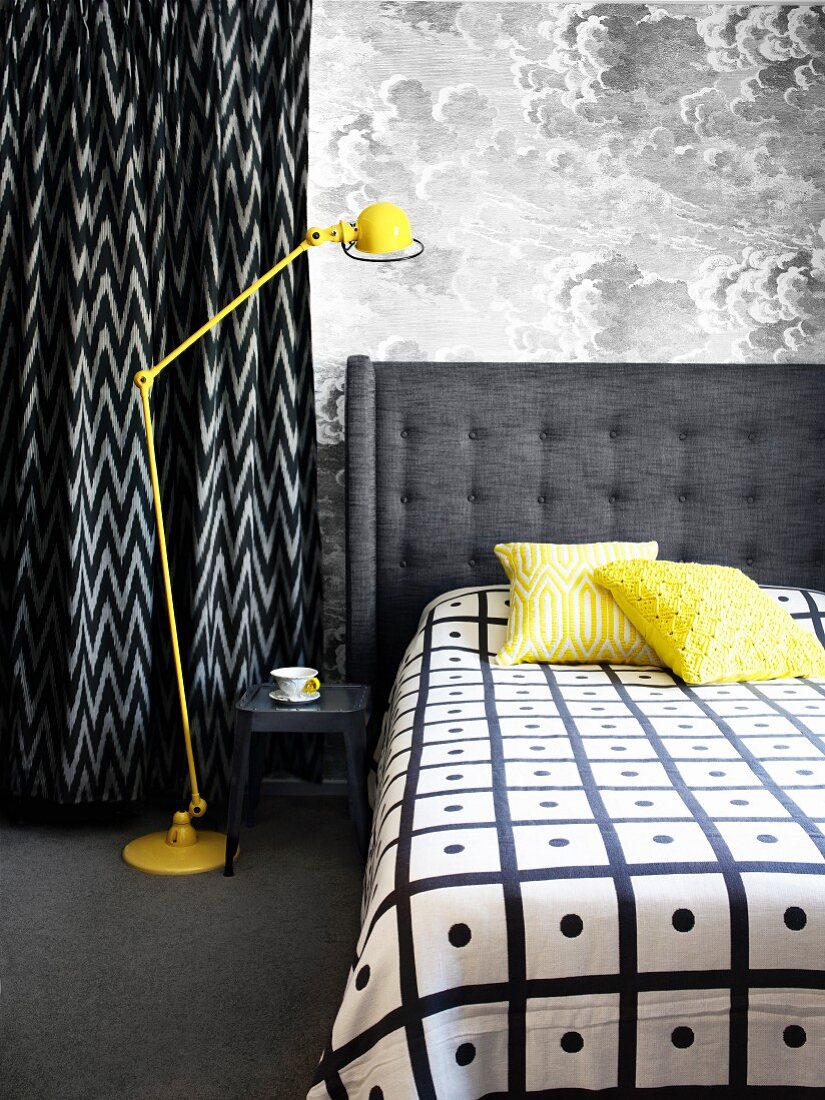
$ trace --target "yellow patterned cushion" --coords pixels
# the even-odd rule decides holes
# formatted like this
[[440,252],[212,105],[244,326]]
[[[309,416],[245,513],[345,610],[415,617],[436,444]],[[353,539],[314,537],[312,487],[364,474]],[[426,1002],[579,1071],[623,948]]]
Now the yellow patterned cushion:
[[657,560],[653,562],[617,562],[596,570],[595,579],[611,592],[622,609],[656,651],[662,661],[687,683],[698,684],[779,678],[793,676],[825,676],[825,650],[814,635],[799,624],[751,579],[735,568]]
[[612,561],[639,558],[655,558],[659,548],[656,542],[640,543],[609,542],[605,543],[558,545],[554,544],[512,543],[495,546],[495,551],[510,579],[510,611],[505,644],[497,657],[498,664],[507,666],[523,662],[583,663],[609,661],[639,665],[660,664],[655,654],[607,593],[594,582],[593,573],[596,568]]

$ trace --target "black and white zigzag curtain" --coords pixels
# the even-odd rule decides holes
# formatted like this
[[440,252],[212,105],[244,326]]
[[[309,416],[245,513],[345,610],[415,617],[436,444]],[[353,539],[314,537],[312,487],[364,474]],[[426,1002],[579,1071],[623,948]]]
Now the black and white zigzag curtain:
[[[136,371],[158,360],[300,240],[305,230],[309,0],[5,0],[0,5],[0,759],[6,792],[64,802],[134,798],[154,789],[180,789],[185,771],[138,396],[131,380]],[[314,416],[306,259],[301,259],[168,369],[156,382],[152,398],[178,622],[202,789],[207,798],[224,797],[232,742],[232,705],[241,689],[277,662],[315,661],[320,639],[319,554],[315,498]],[[295,745],[290,763],[305,774],[318,767],[319,745]]]

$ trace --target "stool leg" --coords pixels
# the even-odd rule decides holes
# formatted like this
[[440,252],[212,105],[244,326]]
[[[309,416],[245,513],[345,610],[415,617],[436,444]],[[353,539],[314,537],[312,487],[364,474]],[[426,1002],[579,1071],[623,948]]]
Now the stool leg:
[[247,828],[255,825],[255,813],[259,802],[264,770],[265,745],[260,730],[252,741],[249,754],[248,787],[246,822]]
[[224,875],[230,878],[234,873],[234,860],[238,845],[244,795],[247,782],[252,719],[248,712],[236,711],[235,733],[227,827],[227,837]]
[[350,811],[355,827],[358,849],[362,859],[366,857],[369,835],[369,814],[366,785],[366,733],[365,714],[353,715],[344,732],[344,737],[347,763],[349,803]]

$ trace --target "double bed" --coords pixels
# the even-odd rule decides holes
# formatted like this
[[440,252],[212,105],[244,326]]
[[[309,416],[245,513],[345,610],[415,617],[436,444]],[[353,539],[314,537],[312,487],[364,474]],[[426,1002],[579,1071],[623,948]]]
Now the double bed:
[[381,364],[357,357],[348,366],[348,672],[373,685],[384,719],[375,754],[373,834],[365,879],[361,931],[344,997],[310,1095],[313,1100],[469,1100],[587,1095],[811,1096],[825,1083],[825,682],[796,680],[689,687],[664,669],[609,665],[495,665],[491,658],[502,644],[509,602],[491,547],[509,539],[564,542],[657,538],[663,557],[740,566],[792,614],[825,642],[825,368],[810,367],[445,364]]

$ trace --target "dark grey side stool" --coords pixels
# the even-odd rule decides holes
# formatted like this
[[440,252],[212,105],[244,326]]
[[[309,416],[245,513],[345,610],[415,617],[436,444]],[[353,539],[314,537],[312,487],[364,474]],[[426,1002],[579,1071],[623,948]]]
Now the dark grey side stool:
[[247,786],[250,823],[258,802],[262,777],[262,745],[256,745],[253,754],[253,766],[249,768],[253,734],[280,733],[341,733],[344,739],[347,767],[349,804],[360,854],[365,857],[368,842],[369,816],[366,788],[366,749],[371,689],[363,685],[337,684],[322,686],[320,698],[316,703],[292,705],[276,703],[269,695],[276,685],[269,682],[250,687],[235,706],[235,734],[227,828],[225,876],[232,876],[238,843],[245,790]]

